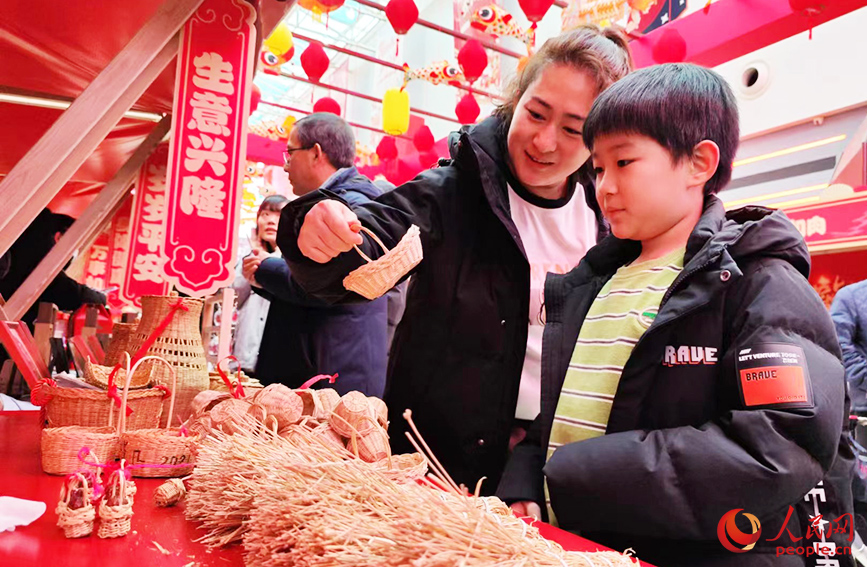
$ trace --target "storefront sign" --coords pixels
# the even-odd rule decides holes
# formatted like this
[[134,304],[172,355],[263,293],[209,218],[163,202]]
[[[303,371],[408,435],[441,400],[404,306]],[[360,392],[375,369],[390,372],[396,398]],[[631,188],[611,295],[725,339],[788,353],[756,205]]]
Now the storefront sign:
[[131,304],[121,298],[121,291],[126,275],[126,268],[129,258],[130,228],[132,205],[132,199],[128,198],[115,215],[108,230],[109,237],[107,290],[107,302],[111,308],[121,309]]
[[177,289],[194,297],[203,297],[232,282],[236,253],[236,244],[246,147],[246,126],[255,50],[254,7],[244,0],[206,0],[182,29],[174,102],[173,133],[169,150],[167,206],[164,236],[165,276]]
[[109,227],[106,227],[97,237],[90,247],[83,271],[84,285],[99,291],[104,290],[107,286],[109,271],[109,250],[110,246]]
[[163,236],[163,226],[166,216],[166,173],[169,148],[167,144],[160,144],[141,168],[132,205],[132,212],[130,224],[130,241],[120,296],[125,303],[141,307],[141,297],[145,295],[167,295],[171,287],[164,275],[165,256],[162,250]]
[[805,238],[811,252],[844,249],[867,246],[867,195],[863,194],[857,196],[830,202],[788,209],[784,211]]

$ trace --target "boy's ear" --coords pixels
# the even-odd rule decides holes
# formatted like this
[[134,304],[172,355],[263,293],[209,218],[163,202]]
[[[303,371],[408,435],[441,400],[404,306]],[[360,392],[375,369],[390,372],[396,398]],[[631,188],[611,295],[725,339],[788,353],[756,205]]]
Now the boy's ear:
[[710,140],[703,140],[694,147],[690,162],[690,173],[691,181],[690,185],[703,185],[711,179],[717,170],[720,158],[720,150],[717,144]]

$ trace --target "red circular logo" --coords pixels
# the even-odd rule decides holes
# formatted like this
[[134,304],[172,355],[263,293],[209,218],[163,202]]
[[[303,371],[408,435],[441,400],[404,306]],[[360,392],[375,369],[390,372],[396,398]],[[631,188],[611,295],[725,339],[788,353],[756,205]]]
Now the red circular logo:
[[744,509],[733,509],[722,516],[717,529],[718,537],[722,545],[728,550],[735,553],[742,553],[751,550],[759,539],[761,534],[761,526],[759,521],[754,515],[744,512],[743,514],[750,522],[752,531],[749,533],[742,532],[735,524],[735,517]]

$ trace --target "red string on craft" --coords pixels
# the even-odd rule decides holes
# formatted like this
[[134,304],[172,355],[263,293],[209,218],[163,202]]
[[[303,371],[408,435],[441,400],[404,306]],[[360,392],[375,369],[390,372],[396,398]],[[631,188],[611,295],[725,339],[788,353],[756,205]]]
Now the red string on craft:
[[57,387],[57,383],[51,378],[43,378],[37,381],[35,388],[31,391],[31,401],[34,405],[41,406],[45,406],[53,396],[41,393],[46,386]]
[[[232,355],[230,355],[218,362],[217,367],[218,372],[226,385],[230,393],[234,398],[239,399],[245,397],[245,394],[241,383],[240,374],[240,363],[236,357]],[[233,360],[238,364],[239,368],[237,376],[238,381],[237,386],[233,390],[233,386],[229,377],[223,370],[221,366],[222,362],[228,360]]]
[[310,379],[301,385],[298,389],[308,389],[312,386],[320,381],[327,379],[332,385],[338,377],[338,373],[336,373],[332,375],[323,374],[315,376]]
[[[115,403],[119,409],[122,405],[122,399],[118,392],[117,385],[114,383],[116,374],[121,367],[120,363],[118,363],[109,375],[106,396],[115,401]],[[127,418],[134,411],[127,404],[126,411]]]
[[164,392],[163,399],[167,398],[171,396],[171,391],[167,386],[160,384],[159,384],[154,387]]
[[167,315],[148,338],[137,351],[131,360],[130,364],[133,365],[139,360],[145,356],[160,335],[164,332],[171,322],[176,311],[180,310],[189,311],[189,308],[183,304],[184,299],[179,299],[175,304],[171,306]]

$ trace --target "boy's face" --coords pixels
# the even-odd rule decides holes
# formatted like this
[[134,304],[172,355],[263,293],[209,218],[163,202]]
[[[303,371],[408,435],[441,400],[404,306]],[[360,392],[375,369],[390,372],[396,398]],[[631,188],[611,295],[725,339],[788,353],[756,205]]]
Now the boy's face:
[[611,134],[598,137],[595,141],[592,159],[596,175],[596,196],[605,218],[609,221],[612,232],[617,238],[648,242],[658,239],[684,223],[690,223],[690,231],[700,215],[703,204],[703,182],[698,184],[691,158],[686,158],[675,163],[668,150],[649,137],[637,134]]
[[585,119],[597,94],[596,83],[586,71],[567,65],[551,64],[541,72],[540,76],[524,93],[516,106],[508,134],[508,152],[515,176],[531,192],[545,198],[557,198],[561,196],[567,178],[589,158],[589,152],[584,145],[581,133]]

